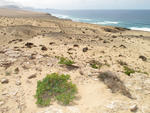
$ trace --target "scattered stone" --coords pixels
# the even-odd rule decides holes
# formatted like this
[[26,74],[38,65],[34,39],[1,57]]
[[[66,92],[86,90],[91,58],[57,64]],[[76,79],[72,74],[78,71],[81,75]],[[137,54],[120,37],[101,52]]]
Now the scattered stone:
[[26,65],[23,65],[22,68],[26,70],[31,68],[29,67],[31,66]]
[[144,61],[147,61],[147,58],[145,56],[142,55],[138,57]]
[[18,42],[22,42],[24,40],[20,39],[14,39],[16,40],[12,40],[7,43],[9,44],[13,42],[15,42],[15,44],[18,40]]
[[68,51],[71,51],[76,49],[70,48],[69,47]]
[[16,58],[20,56],[21,54],[17,51],[13,50],[9,50],[5,52],[6,55],[10,57],[15,57]]
[[19,43],[20,42],[24,41],[22,39],[18,39]]
[[83,52],[87,52],[88,51],[88,47],[84,47],[86,48],[83,48]]
[[99,51],[104,54],[106,52],[104,51]]
[[16,96],[18,92],[18,88],[17,90],[14,90],[10,92],[9,93],[10,96]]
[[100,36],[99,41],[103,40]]
[[113,40],[109,40],[112,42],[113,42]]
[[110,32],[114,33],[119,32],[117,30],[109,28],[104,28],[105,33],[106,32]]
[[116,61],[122,66],[128,65],[127,64],[127,63],[121,60]]
[[115,29],[121,31],[126,31],[131,29],[119,27],[115,27]]
[[0,54],[4,54],[6,52],[2,50],[1,49]]
[[20,81],[16,81],[16,85],[18,86],[22,84],[21,83]]
[[2,84],[6,84],[10,82],[8,81],[10,80],[3,78],[1,81]]
[[109,41],[105,40],[104,39],[103,43],[109,43]]
[[128,48],[124,45],[120,45],[120,47],[124,48]]
[[117,36],[113,35],[112,38],[117,38]]
[[14,70],[17,75],[19,72],[19,68],[18,67]]
[[106,107],[110,109],[114,109],[116,107],[115,102],[112,101],[111,103],[106,106]]
[[42,69],[38,67],[37,66],[36,71],[40,71],[41,73]]
[[26,47],[31,48],[35,45],[33,43],[27,42],[25,45]]
[[36,74],[33,74],[29,76],[28,79],[31,79],[36,78]]
[[122,57],[124,56],[120,54],[117,56]]
[[35,55],[33,53],[30,57],[29,55],[29,59],[31,60],[36,59]]
[[0,101],[0,106],[4,105],[4,101]]
[[130,107],[130,111],[133,112],[137,112],[138,108],[137,105],[134,105]]
[[71,52],[66,52],[71,55],[72,54],[74,53]]
[[49,45],[51,45],[55,44],[55,42],[50,42]]
[[72,39],[72,37],[69,37],[69,39]]
[[79,45],[77,44],[72,45],[75,47],[79,47]]
[[81,70],[78,72],[82,75],[84,75],[83,71]]
[[47,51],[47,49],[44,45],[41,49],[41,50],[46,51]]
[[7,95],[8,93],[9,92],[6,91],[2,92],[2,95]]
[[43,57],[47,57],[48,59],[49,55],[45,54],[44,54]]

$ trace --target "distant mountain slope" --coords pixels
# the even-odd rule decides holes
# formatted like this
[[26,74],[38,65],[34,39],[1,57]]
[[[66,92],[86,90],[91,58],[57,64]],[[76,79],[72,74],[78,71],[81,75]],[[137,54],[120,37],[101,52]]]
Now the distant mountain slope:
[[16,5],[7,5],[3,6],[0,6],[0,8],[11,8],[16,9],[20,9],[20,7]]

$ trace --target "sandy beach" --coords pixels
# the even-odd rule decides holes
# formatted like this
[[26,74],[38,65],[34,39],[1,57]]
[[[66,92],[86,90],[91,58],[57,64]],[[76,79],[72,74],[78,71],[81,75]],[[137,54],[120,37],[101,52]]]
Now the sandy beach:
[[[76,22],[69,20],[60,19],[52,16],[50,14],[35,12],[12,9],[4,9],[0,9],[0,83],[0,113],[134,113],[132,112],[141,113],[150,113],[150,32],[127,30],[129,29],[107,26],[103,26],[91,24]],[[36,105],[36,100],[34,96],[36,92],[37,81],[43,79],[46,75],[52,73],[69,74],[73,83],[77,85],[78,91],[77,97],[74,102],[67,106],[63,106],[54,101],[49,107],[40,107]],[[74,61],[75,68],[70,68],[58,64],[59,61],[58,57],[65,57]],[[134,70],[134,74],[128,75],[124,72],[124,66],[128,67]],[[91,63],[102,64],[98,69],[91,67]],[[103,73],[107,73],[108,76],[102,80],[99,76]]]

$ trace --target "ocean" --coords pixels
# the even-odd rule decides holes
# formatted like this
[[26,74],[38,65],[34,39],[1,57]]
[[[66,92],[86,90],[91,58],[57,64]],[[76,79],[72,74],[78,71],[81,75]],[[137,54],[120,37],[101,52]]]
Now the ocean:
[[54,16],[65,19],[70,19],[74,21],[80,22],[84,22],[89,23],[103,25],[123,27],[126,28],[136,30],[150,31],[150,10],[41,10],[43,11],[52,14]]

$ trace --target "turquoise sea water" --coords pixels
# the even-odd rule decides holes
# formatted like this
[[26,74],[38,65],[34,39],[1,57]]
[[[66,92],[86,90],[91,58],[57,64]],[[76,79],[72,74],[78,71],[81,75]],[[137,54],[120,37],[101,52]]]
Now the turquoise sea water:
[[150,31],[150,10],[43,10],[41,11],[46,12],[52,14],[52,15],[60,18],[69,19],[73,19],[71,20],[76,21],[90,23],[102,25],[106,25],[117,26],[131,29],[138,30]]

